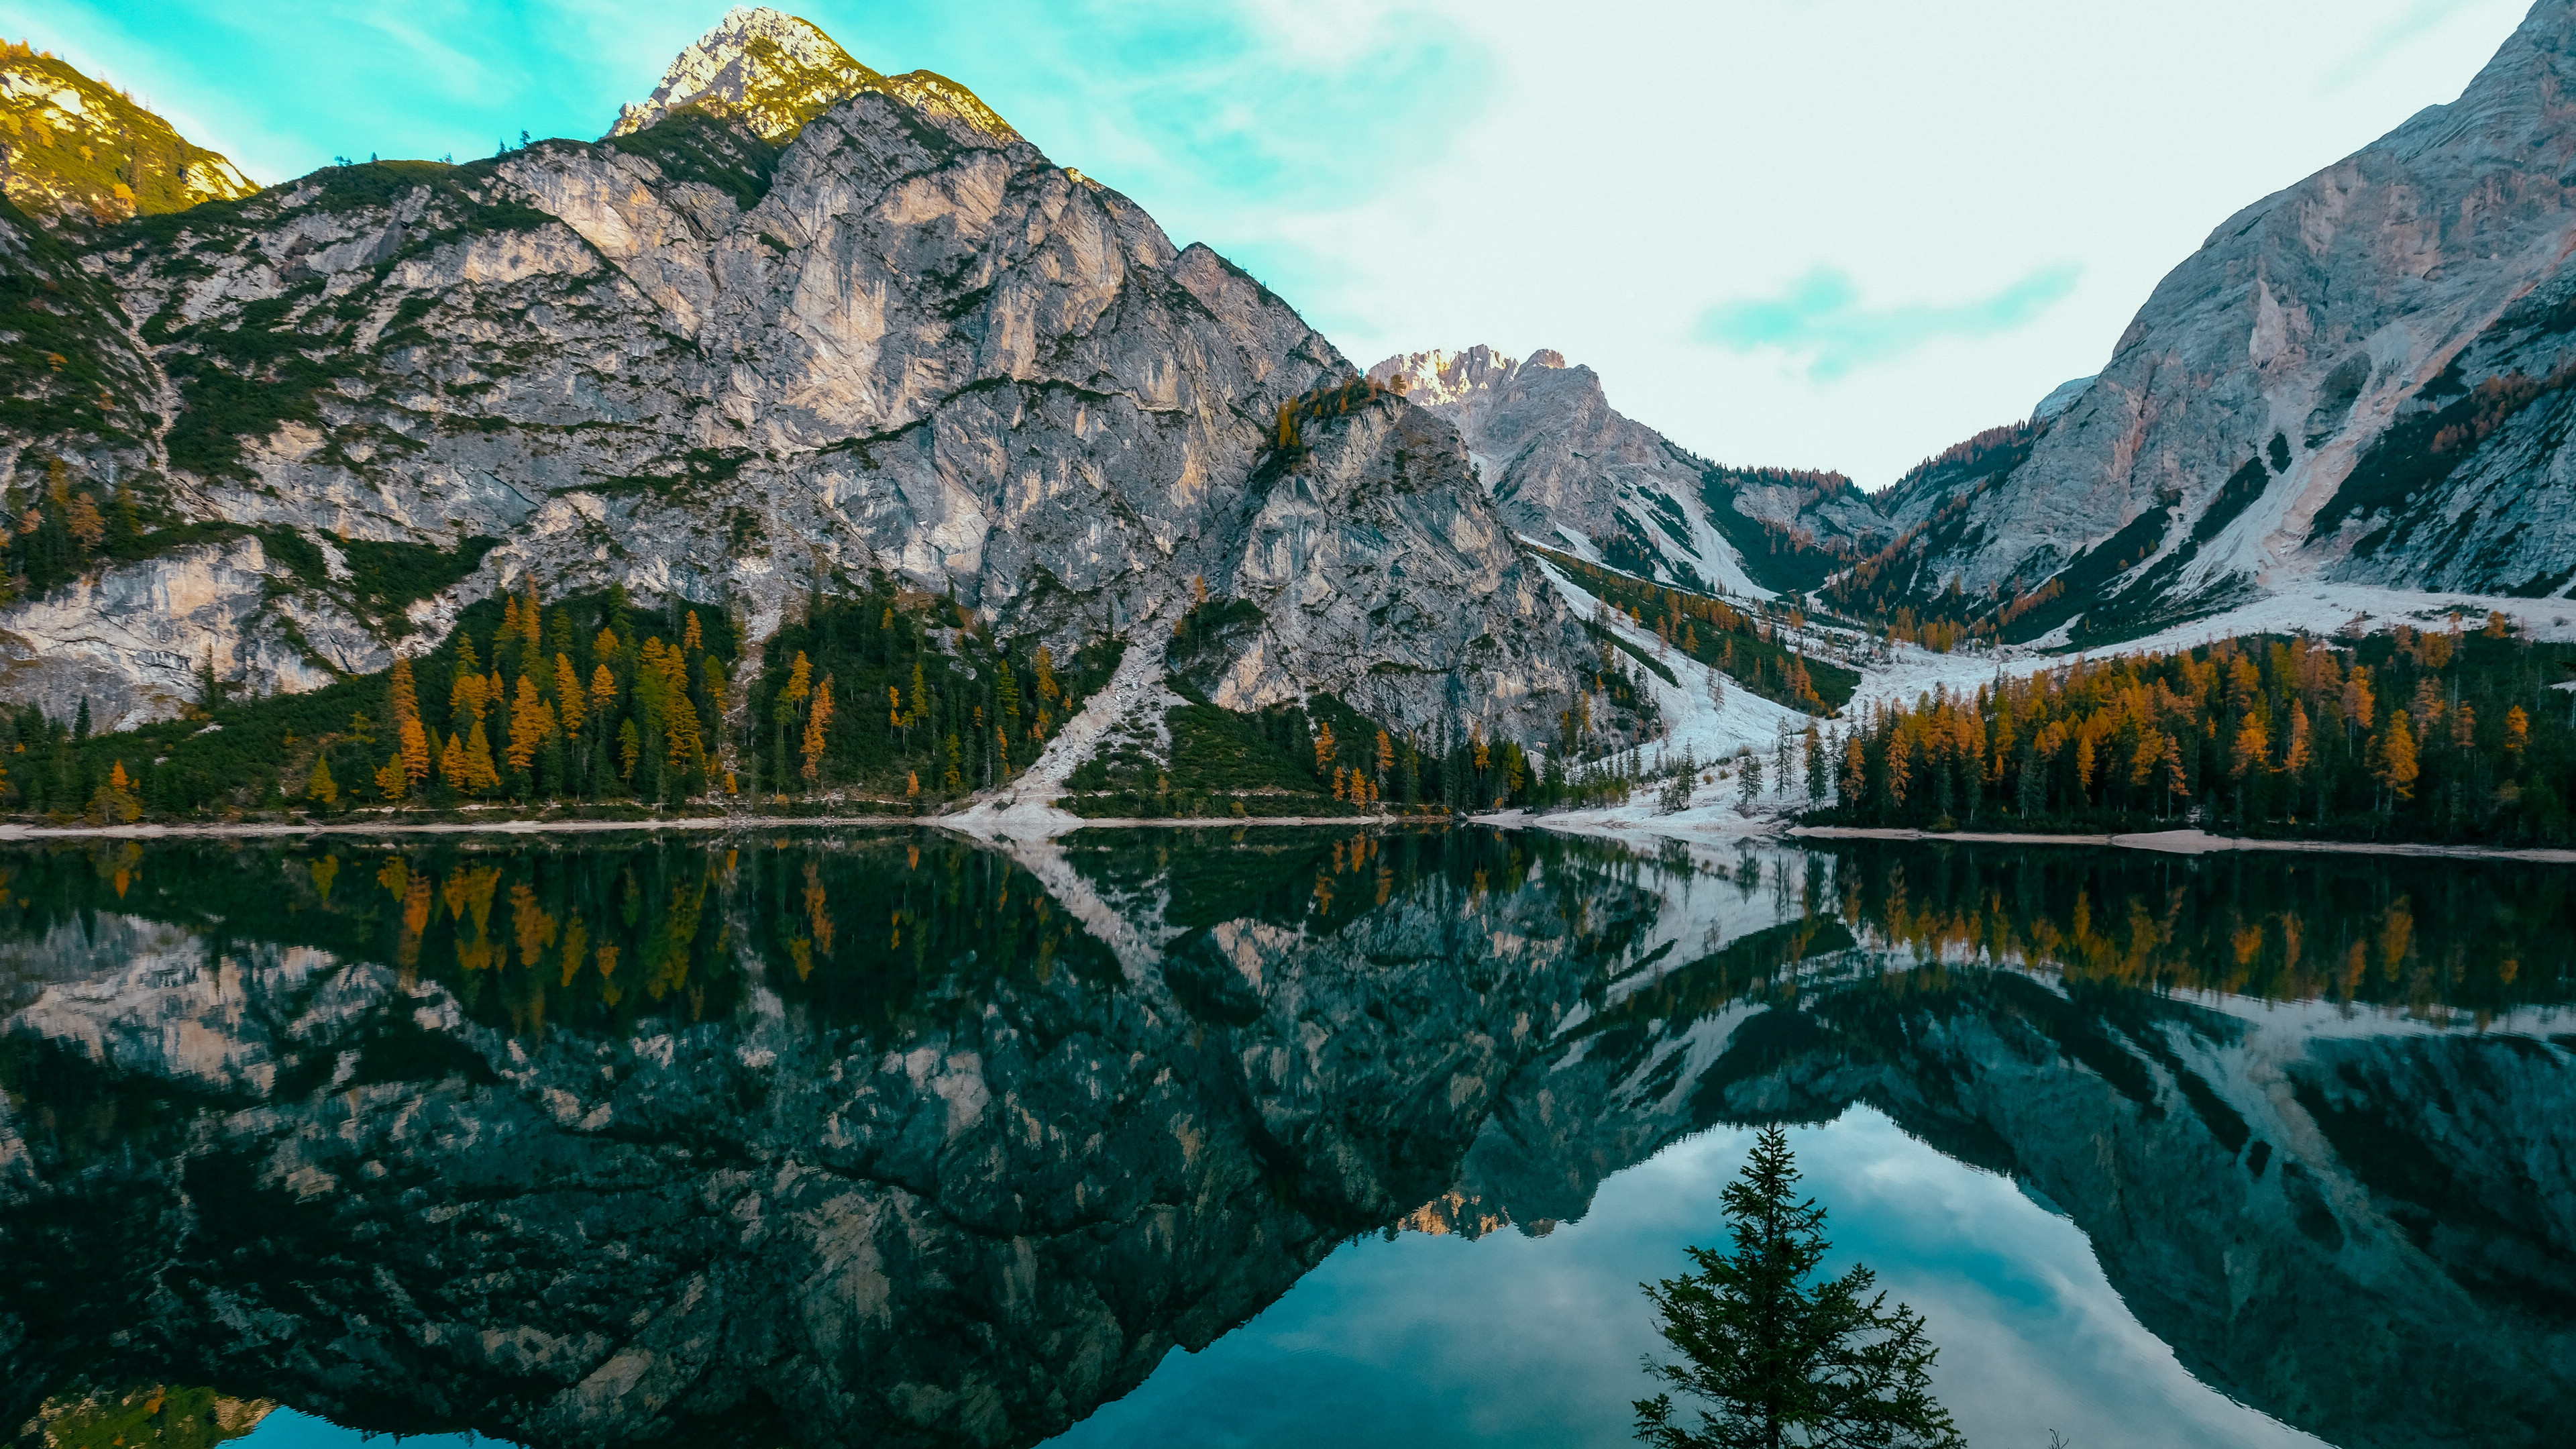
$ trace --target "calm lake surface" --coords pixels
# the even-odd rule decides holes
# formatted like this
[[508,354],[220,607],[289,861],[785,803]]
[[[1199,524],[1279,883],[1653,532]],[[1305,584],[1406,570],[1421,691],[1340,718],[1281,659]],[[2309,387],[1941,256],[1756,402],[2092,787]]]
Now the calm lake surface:
[[2576,1386],[2576,870],[2357,857],[2200,857],[1883,842],[1717,852],[1465,829],[1088,832],[1051,845],[980,846],[939,832],[373,844],[99,843],[0,854],[0,1444],[344,1446],[381,1433],[550,1445],[1622,1445],[1656,1338],[1638,1286],[1723,1238],[1718,1197],[1760,1123],[1785,1123],[1843,1264],[1859,1259],[1930,1320],[1940,1393],[1975,1446],[2560,1444]]

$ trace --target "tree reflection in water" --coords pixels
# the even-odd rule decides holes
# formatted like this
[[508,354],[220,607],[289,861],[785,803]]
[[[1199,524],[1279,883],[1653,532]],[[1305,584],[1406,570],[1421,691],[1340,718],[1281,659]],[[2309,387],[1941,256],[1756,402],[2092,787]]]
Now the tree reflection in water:
[[1475,1234],[1581,1218],[1602,1179],[1711,1124],[1826,1119],[1864,1101],[1954,1158],[2004,1172],[2082,1226],[2129,1307],[2209,1383],[2340,1443],[2533,1442],[2571,1405],[2576,1244],[2561,1123],[2569,1103],[2567,890],[2547,868],[2308,857],[2177,859],[2102,851],[1863,845],[1707,855],[1528,834],[1267,830],[1110,833],[997,849],[929,831],[686,842],[634,837],[428,845],[133,843],[0,854],[0,1414],[8,1420],[175,1380],[405,1433],[466,1428],[529,1442],[1032,1444],[1139,1384],[1171,1348],[1213,1342],[1353,1236],[1408,1227]]

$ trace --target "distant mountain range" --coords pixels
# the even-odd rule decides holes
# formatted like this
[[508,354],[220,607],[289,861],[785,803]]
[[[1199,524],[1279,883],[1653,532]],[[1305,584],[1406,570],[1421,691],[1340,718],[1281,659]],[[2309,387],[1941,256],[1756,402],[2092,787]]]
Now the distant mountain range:
[[375,670],[511,579],[731,605],[756,642],[808,592],[877,571],[958,600],[1002,631],[1071,641],[1175,618],[1204,596],[1240,604],[1199,673],[1237,709],[1331,690],[1390,722],[1467,719],[1528,739],[1565,716],[1594,650],[1530,542],[1691,591],[1782,597],[1865,620],[1906,611],[2005,639],[2098,645],[2318,581],[2544,597],[2576,586],[2576,496],[2560,447],[2576,409],[2576,128],[2562,100],[2576,66],[2576,0],[2543,0],[2461,98],[2227,221],[2152,294],[2101,370],[1869,494],[1838,473],[1714,464],[1612,409],[1597,374],[1554,353],[1409,353],[1361,373],[1275,294],[1204,246],[1176,248],[1132,201],[1043,155],[963,86],[930,72],[879,73],[802,20],[761,8],[731,11],[597,142],[547,141],[467,166],[398,161],[329,169],[256,193],[230,164],[57,59],[15,50],[0,65],[1,339],[9,364],[0,453],[19,530],[0,627],[0,697],[126,722],[168,715],[212,673],[256,692]]
[[1479,345],[1457,354],[1432,351],[1389,358],[1370,370],[1370,380],[1404,388],[1408,399],[1449,421],[1462,434],[1505,518],[1532,539],[1635,574],[1695,591],[1763,595],[1812,589],[1889,529],[1869,498],[1840,473],[1771,468],[1736,468],[1710,463],[1611,408],[1595,371],[1544,348],[1521,362]]

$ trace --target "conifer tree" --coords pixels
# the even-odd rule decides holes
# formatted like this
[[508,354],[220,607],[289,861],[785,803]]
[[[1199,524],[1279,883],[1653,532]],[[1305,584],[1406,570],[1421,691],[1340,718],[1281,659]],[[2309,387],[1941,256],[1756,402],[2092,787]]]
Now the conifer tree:
[[113,763],[109,775],[94,793],[89,809],[89,817],[92,823],[116,825],[129,824],[140,818],[142,805],[134,789],[134,783],[120,760]]
[[568,735],[578,736],[585,720],[584,698],[578,675],[566,653],[558,652],[555,656],[554,680],[558,711],[562,727]]
[[1875,1275],[1863,1265],[1831,1280],[1810,1281],[1831,1246],[1823,1235],[1825,1209],[1795,1194],[1799,1175],[1783,1130],[1764,1127],[1740,1176],[1725,1189],[1723,1210],[1735,1245],[1731,1254],[1697,1246],[1687,1250],[1697,1270],[1645,1289],[1661,1318],[1658,1331],[1685,1362],[1647,1364],[1656,1380],[1705,1404],[1696,1427],[1677,1422],[1671,1391],[1635,1403],[1639,1437],[1660,1449],[1805,1449],[1809,1446],[1876,1446],[1880,1449],[1964,1449],[1965,1442],[1930,1390],[1929,1371],[1936,1355],[1920,1315],[1871,1291]]
[[[775,774],[783,789],[788,772],[790,717],[799,711],[795,708],[811,697],[812,665],[806,653],[800,649],[791,664],[788,678],[775,696],[772,707],[776,737],[773,755]],[[921,689],[920,670],[916,665],[914,687],[914,714],[919,713]],[[900,698],[896,702],[894,725],[900,730],[908,721],[900,712]]]
[[826,731],[834,711],[832,696],[832,681],[828,676],[815,691],[801,745],[802,764],[801,775],[811,784],[820,784],[820,762],[827,744]]
[[471,728],[463,751],[464,773],[463,793],[479,796],[490,793],[500,782],[485,726],[478,720]]
[[461,731],[471,723],[480,722],[490,701],[486,698],[479,660],[471,637],[460,632],[457,638],[457,657],[450,694],[450,730]]
[[2388,725],[2374,743],[2377,779],[2400,800],[2412,799],[2415,783],[2420,773],[2416,738],[2406,709],[2398,708],[2391,711]]
[[511,712],[507,738],[506,759],[514,771],[528,771],[555,725],[553,710],[539,695],[534,674],[521,674]]

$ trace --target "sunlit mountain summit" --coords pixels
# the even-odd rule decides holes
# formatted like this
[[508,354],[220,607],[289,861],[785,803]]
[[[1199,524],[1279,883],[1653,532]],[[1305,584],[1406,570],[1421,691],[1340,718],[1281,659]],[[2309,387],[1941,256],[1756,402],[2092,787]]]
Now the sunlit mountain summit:
[[861,94],[873,92],[896,97],[925,112],[956,117],[1002,141],[1018,140],[1017,133],[964,87],[925,69],[888,77],[854,59],[825,33],[804,19],[764,7],[736,7],[710,32],[680,52],[648,99],[622,107],[612,136],[645,131],[678,109],[693,107],[738,121],[763,139],[783,145],[815,117]]

